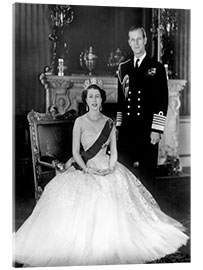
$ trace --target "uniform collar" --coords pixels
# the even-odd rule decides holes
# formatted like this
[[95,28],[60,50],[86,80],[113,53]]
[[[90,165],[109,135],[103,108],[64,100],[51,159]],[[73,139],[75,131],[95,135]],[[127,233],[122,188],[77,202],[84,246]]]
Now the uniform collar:
[[140,66],[142,62],[146,55],[146,51],[140,58],[136,58],[138,57],[134,56],[134,66],[135,64],[137,59],[139,59],[138,66]]

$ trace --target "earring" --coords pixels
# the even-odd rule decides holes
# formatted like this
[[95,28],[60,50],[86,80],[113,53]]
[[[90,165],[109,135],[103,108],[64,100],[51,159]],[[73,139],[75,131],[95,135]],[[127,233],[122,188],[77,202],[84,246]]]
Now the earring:
[[86,106],[86,110],[88,113],[89,109],[88,105],[86,105]]
[[102,111],[102,105],[100,105],[100,109],[98,110]]

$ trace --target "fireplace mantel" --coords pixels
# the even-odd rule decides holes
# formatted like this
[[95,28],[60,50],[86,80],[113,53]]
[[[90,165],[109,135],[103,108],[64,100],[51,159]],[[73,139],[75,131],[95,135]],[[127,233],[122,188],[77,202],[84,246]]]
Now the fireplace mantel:
[[[65,111],[73,109],[78,111],[78,105],[81,101],[81,94],[83,90],[83,85],[85,80],[86,80],[91,76],[83,75],[59,76],[49,75],[44,78],[44,84],[46,92],[46,111],[48,110],[49,106],[54,104],[58,109],[60,113],[64,113]],[[97,76],[97,78],[101,79],[103,83],[104,88],[106,92],[107,96],[106,103],[117,103],[117,78],[110,76]]]

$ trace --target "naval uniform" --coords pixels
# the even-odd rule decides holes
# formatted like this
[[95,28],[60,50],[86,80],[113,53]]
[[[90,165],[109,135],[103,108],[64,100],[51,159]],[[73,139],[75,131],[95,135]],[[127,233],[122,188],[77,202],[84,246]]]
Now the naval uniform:
[[146,184],[149,189],[151,188],[149,182],[154,178],[157,166],[158,150],[158,144],[155,145],[151,144],[150,135],[152,131],[163,133],[165,124],[168,105],[168,87],[165,69],[162,64],[152,59],[145,54],[139,66],[139,59],[137,62],[138,66],[135,66],[134,57],[124,62],[120,63],[118,70],[118,97],[116,125],[119,130],[118,146],[120,154],[131,158],[131,162],[138,162],[138,176],[143,180],[143,184]]

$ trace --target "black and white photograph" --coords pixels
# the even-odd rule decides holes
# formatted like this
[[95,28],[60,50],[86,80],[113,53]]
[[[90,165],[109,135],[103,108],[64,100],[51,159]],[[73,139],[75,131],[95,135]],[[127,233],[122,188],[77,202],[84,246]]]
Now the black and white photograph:
[[183,6],[178,8],[163,2],[159,5],[129,4],[123,3],[93,4],[58,1],[26,2],[12,2],[12,39],[13,101],[12,108],[13,164],[12,187],[12,258],[10,263],[14,268],[47,267],[85,267],[110,267],[146,265],[149,269],[159,265],[166,266],[188,267],[192,263],[191,248],[192,235],[191,230],[191,179],[191,163],[191,9]]

